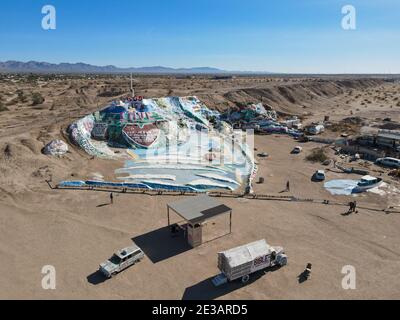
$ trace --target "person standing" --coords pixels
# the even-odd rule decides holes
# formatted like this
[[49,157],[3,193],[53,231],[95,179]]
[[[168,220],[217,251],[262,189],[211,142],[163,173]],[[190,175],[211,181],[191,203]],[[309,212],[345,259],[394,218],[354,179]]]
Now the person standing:
[[353,211],[354,213],[358,213],[357,208],[357,203],[355,200],[353,203]]
[[113,200],[114,198],[113,193],[110,193],[110,204],[113,204]]
[[290,181],[287,181],[286,187],[286,191],[289,192],[290,192]]
[[349,204],[349,208],[348,212],[349,214],[352,213],[353,207],[353,202],[349,202],[348,206]]
[[310,278],[311,274],[312,264],[310,263],[309,262],[306,266],[306,268],[304,272],[306,280]]

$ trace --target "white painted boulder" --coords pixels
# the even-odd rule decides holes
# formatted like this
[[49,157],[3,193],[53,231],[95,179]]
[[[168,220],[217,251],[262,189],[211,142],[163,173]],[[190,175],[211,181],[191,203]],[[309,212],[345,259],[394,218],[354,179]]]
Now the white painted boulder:
[[54,140],[49,143],[43,148],[43,152],[45,155],[58,156],[64,155],[64,154],[68,152],[68,146],[64,141],[60,140]]

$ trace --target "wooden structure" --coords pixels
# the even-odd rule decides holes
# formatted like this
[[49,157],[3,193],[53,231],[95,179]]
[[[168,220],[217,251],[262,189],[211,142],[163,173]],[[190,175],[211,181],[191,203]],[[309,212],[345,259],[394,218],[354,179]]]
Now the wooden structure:
[[192,248],[199,246],[203,243],[203,226],[206,221],[219,215],[229,213],[229,235],[232,231],[232,209],[212,198],[206,195],[199,195],[201,196],[187,198],[167,205],[168,226],[170,226],[170,211],[173,211],[187,222],[187,239],[189,244]]

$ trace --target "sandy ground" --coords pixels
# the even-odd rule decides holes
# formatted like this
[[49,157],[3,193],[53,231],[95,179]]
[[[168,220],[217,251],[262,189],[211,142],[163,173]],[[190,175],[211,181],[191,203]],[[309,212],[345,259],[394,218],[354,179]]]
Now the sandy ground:
[[[345,216],[346,207],[304,203],[221,198],[221,202],[233,208],[233,233],[189,250],[181,237],[171,238],[167,228],[166,204],[181,197],[116,194],[114,205],[108,205],[109,193],[90,191],[67,191],[50,189],[44,180],[51,176],[54,181],[87,177],[98,171],[111,180],[118,163],[91,159],[75,148],[61,159],[41,155],[40,150],[50,138],[62,137],[61,130],[71,120],[65,115],[79,107],[71,102],[81,95],[68,89],[67,107],[54,106],[54,113],[48,109],[53,103],[46,100],[40,111],[26,104],[9,105],[10,112],[2,112],[0,116],[0,192],[0,298],[9,299],[261,299],[398,299],[400,284],[398,273],[400,269],[400,220],[398,215],[364,209],[357,214]],[[265,184],[255,184],[255,192],[279,195],[289,179],[291,184],[291,195],[306,198],[327,199],[333,201],[348,202],[352,197],[332,197],[320,183],[311,182],[311,174],[322,166],[304,160],[307,153],[317,145],[313,143],[304,144],[304,153],[291,156],[290,151],[297,143],[288,136],[256,136],[257,152],[268,151],[269,159],[259,159],[259,176],[265,177]],[[248,285],[233,283],[217,289],[212,286],[210,279],[217,274],[217,252],[264,238],[272,245],[284,246],[289,258],[289,265],[279,270],[254,275]],[[321,117],[328,113],[339,120],[350,115],[350,111],[367,119],[383,118],[387,113],[395,120],[399,112],[391,112],[399,95],[398,83],[382,83],[375,79],[370,80],[359,89],[348,88],[342,93],[324,97],[330,103],[327,108],[319,99],[308,120]],[[105,281],[97,272],[98,264],[109,258],[114,251],[130,245],[134,241],[147,253],[144,260],[110,280]],[[368,193],[356,197],[359,205],[383,210],[397,200]],[[45,265],[53,265],[56,269],[56,290],[43,290],[41,269]],[[356,269],[356,290],[344,290],[341,284],[344,276],[341,272],[344,265],[353,265]],[[107,99],[97,97],[95,89],[79,109],[82,114],[94,110]],[[367,108],[361,108],[362,101],[383,92],[389,97],[383,107],[374,103],[368,104]],[[314,265],[311,280],[300,284],[297,278],[309,261]],[[227,220],[219,219],[210,229],[227,231]],[[328,179],[357,177],[327,171]],[[248,86],[262,86],[262,83],[252,83],[250,79],[238,79],[236,85],[243,88],[241,81],[249,81]],[[51,91],[54,98],[59,92],[49,83],[43,93]],[[331,111],[329,107],[338,103],[347,107]],[[293,86],[312,86],[295,80]],[[293,115],[302,107],[295,105]],[[398,186],[398,182],[390,180],[392,186]],[[225,86],[216,90],[229,90]],[[286,103],[285,108],[290,108],[290,103]],[[226,97],[226,103],[233,102]]]

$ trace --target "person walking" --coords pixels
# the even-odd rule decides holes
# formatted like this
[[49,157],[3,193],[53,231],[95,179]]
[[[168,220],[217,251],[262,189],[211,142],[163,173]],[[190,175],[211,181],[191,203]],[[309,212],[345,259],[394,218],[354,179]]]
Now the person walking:
[[353,203],[354,202],[349,202],[348,206],[349,204],[349,207],[348,214],[352,213]]
[[349,203],[349,209],[348,213],[350,214],[351,213],[357,213],[356,209],[357,205],[357,202],[355,201],[353,201]]
[[114,198],[113,193],[110,193],[110,204],[113,204],[113,200]]
[[306,280],[308,280],[310,278],[311,274],[312,264],[310,263],[309,262],[306,266],[304,273],[305,275]]
[[290,181],[287,181],[286,187],[286,191],[289,192],[290,192]]

